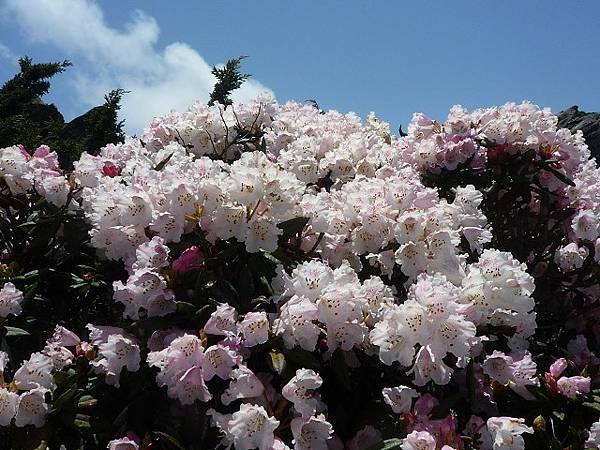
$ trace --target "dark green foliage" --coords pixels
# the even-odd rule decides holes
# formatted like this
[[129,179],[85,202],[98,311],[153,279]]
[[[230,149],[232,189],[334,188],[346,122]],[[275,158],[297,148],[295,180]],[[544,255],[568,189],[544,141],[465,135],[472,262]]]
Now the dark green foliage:
[[123,127],[124,121],[118,121],[118,114],[121,98],[128,92],[121,89],[110,91],[106,96],[104,104],[93,108],[86,113],[65,124],[60,135],[63,142],[64,151],[60,152],[60,145],[54,147],[62,158],[61,165],[70,167],[73,161],[78,159],[82,152],[86,151],[91,154],[97,154],[102,147],[109,143],[116,143],[123,142],[125,138]]
[[33,63],[29,57],[19,59],[20,72],[4,84],[0,90],[0,148],[18,144],[24,145],[30,151],[45,143],[58,152],[62,167],[69,169],[83,151],[95,154],[106,144],[124,141],[123,121],[119,121],[117,117],[122,96],[127,92],[121,89],[113,90],[105,96],[105,103],[95,108],[67,123],[55,105],[44,103],[42,98],[50,89],[50,79],[66,70],[72,63],[66,60],[60,63]]
[[209,105],[212,105],[217,102],[223,105],[231,105],[230,94],[241,86],[244,81],[250,77],[250,75],[240,72],[241,61],[246,57],[244,55],[239,57],[228,60],[223,68],[213,67],[212,73],[218,80],[215,85],[209,99]]
[[19,61],[21,71],[10,80],[6,82],[0,90],[0,117],[4,117],[27,114],[32,105],[40,103],[42,96],[48,93],[50,86],[49,79],[62,72],[72,64],[66,60],[61,63],[54,63],[32,64],[32,60],[27,57],[23,57]]

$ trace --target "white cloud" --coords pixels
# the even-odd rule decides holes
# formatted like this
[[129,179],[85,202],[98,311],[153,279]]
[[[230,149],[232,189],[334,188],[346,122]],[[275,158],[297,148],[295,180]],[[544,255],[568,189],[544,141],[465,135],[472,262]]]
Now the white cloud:
[[[75,62],[75,66],[70,70],[78,100],[83,107],[97,106],[109,90],[120,87],[131,92],[124,97],[121,117],[126,120],[126,131],[130,133],[140,133],[153,117],[166,113],[173,109],[182,110],[197,100],[206,101],[215,81],[210,66],[198,52],[185,43],[174,42],[161,49],[157,44],[160,28],[154,18],[140,11],[136,11],[122,30],[111,28],[106,22],[101,8],[93,0],[6,0],[6,8],[12,18],[31,42],[53,45],[65,53],[65,57]],[[236,100],[244,101],[270,89],[255,80],[248,80],[235,94]]]
[[10,48],[5,45],[1,43],[0,44],[0,59],[3,59],[14,64],[16,63],[16,58],[10,49]]

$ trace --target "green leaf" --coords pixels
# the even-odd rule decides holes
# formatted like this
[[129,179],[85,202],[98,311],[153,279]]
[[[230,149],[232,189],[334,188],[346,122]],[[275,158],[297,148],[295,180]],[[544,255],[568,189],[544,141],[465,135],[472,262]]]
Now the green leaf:
[[600,412],[600,405],[599,403],[587,402],[583,402],[581,405],[594,410],[598,412]]
[[402,440],[401,440],[397,438],[390,438],[392,439],[387,439],[382,442],[371,447],[370,446],[368,450],[400,450],[401,448]]
[[197,307],[194,305],[188,302],[187,302],[180,301],[176,302],[176,308],[177,312],[186,315],[193,315],[196,311]]
[[70,403],[74,400],[77,390],[77,385],[74,383],[64,392],[59,396],[53,404],[53,411],[59,411],[64,408]]
[[74,426],[79,429],[87,429],[91,428],[91,426],[90,422],[91,416],[84,414],[79,414],[79,413],[75,415],[73,422]]
[[167,442],[172,445],[179,450],[185,450],[185,448],[181,445],[177,439],[170,435],[164,432],[158,431],[154,431],[154,434],[158,435],[161,439],[163,439]]
[[91,407],[97,404],[98,400],[90,395],[85,395],[81,396],[78,401],[78,408],[86,408]]
[[557,178],[561,181],[566,184],[574,187],[576,186],[575,182],[559,171],[549,166],[546,166],[542,168],[550,172]]
[[8,326],[5,326],[6,332],[6,337],[31,336],[29,332],[20,328]]

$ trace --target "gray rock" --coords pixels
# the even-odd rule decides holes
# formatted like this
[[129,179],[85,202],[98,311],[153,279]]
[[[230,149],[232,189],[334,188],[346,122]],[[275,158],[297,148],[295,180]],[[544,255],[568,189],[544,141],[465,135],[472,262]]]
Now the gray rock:
[[567,128],[574,132],[578,130],[582,131],[587,144],[590,149],[592,156],[596,158],[597,163],[600,162],[600,112],[593,112],[587,113],[579,110],[578,106],[572,106],[558,114],[558,126],[561,128]]

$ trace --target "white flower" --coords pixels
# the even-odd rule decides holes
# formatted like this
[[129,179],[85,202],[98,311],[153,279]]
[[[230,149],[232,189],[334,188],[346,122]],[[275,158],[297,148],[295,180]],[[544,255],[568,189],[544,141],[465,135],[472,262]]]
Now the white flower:
[[401,414],[410,412],[412,408],[412,400],[419,396],[416,390],[413,389],[406,386],[400,385],[400,386],[389,388],[385,388],[381,391],[385,402],[391,407],[394,413]]
[[221,397],[221,400],[224,405],[228,405],[237,399],[258,397],[262,395],[264,391],[264,387],[262,383],[254,373],[250,369],[242,365],[238,368],[231,371],[231,380],[229,386],[223,393]]
[[294,296],[286,303],[281,308],[280,314],[279,318],[274,321],[274,331],[278,334],[283,336],[286,347],[291,348],[297,344],[306,351],[314,351],[320,333],[320,329],[314,322],[317,318],[317,309],[316,305],[306,298]]
[[54,333],[51,338],[47,342],[48,344],[57,345],[67,347],[73,347],[81,343],[80,338],[74,333],[66,328],[59,325],[56,325]]
[[404,438],[401,444],[400,448],[403,450],[436,450],[436,441],[433,435],[426,431],[413,431]]
[[55,383],[51,373],[54,368],[53,359],[41,353],[33,353],[28,361],[24,361],[23,365],[17,370],[14,376],[14,381],[17,388],[21,390],[28,390],[41,387],[47,389],[51,389]]
[[17,411],[17,407],[19,400],[19,396],[15,393],[8,390],[4,388],[0,388],[0,426],[8,426],[11,422],[15,415]]
[[449,367],[439,358],[434,354],[429,346],[423,346],[418,352],[412,369],[407,373],[414,373],[415,377],[414,385],[422,386],[431,380],[438,385],[446,385],[450,380],[453,370]]
[[197,400],[205,402],[211,399],[212,397],[204,381],[202,369],[196,366],[194,366],[189,369],[179,378],[177,380],[174,385],[169,386],[168,391],[168,395],[172,398],[176,398],[184,405],[192,404]]
[[235,334],[237,331],[237,312],[235,308],[225,303],[217,306],[216,310],[211,315],[204,327],[204,331],[209,334],[218,335],[222,335]]
[[582,267],[585,260],[589,253],[588,249],[585,247],[580,247],[574,242],[559,248],[556,253],[554,259],[555,261],[563,271],[572,271]]
[[298,369],[295,376],[283,387],[282,392],[283,397],[293,403],[295,410],[304,417],[308,417],[313,415],[324,407],[319,395],[315,390],[319,388],[323,382],[322,378],[314,371],[310,369]]
[[110,334],[105,341],[98,345],[98,355],[96,359],[91,362],[95,372],[105,374],[107,383],[119,388],[119,380],[122,369],[125,368],[129,371],[135,371],[139,370],[140,358],[140,351],[139,347],[131,338],[118,334]]
[[414,334],[403,323],[405,318],[403,309],[396,305],[385,309],[383,320],[377,323],[369,335],[370,342],[379,348],[379,356],[382,362],[387,365],[391,365],[397,360],[401,365],[406,367],[412,364],[415,353],[414,345],[416,341]]
[[49,344],[44,347],[43,353],[52,359],[53,364],[56,369],[60,370],[69,365],[72,364],[74,357],[73,353],[65,347],[57,345]]
[[539,386],[539,381],[536,376],[537,366],[536,364],[532,359],[530,352],[526,352],[518,359],[514,359],[513,366],[513,375],[508,384],[512,390],[516,392],[524,398],[532,400],[533,396],[526,388],[526,386]]
[[600,448],[600,420],[591,425],[585,445],[585,450],[589,449],[594,450]]
[[166,242],[179,242],[184,230],[184,221],[181,217],[175,216],[168,212],[163,212],[158,214],[149,227],[154,231],[156,231]]
[[303,417],[298,417],[293,419],[290,425],[292,430],[293,438],[294,450],[328,450],[327,440],[330,440],[333,433],[332,425],[326,420],[323,414],[307,418]]
[[6,282],[0,291],[0,318],[6,318],[9,314],[17,315],[21,314],[22,310],[21,305],[24,299],[23,293],[15,287],[14,283]]
[[38,187],[41,193],[49,202],[58,207],[62,207],[66,204],[70,190],[69,182],[62,176],[46,176],[48,175],[40,177]]
[[225,380],[230,376],[233,367],[241,362],[241,357],[224,345],[217,344],[209,347],[205,350],[203,359],[204,379],[208,381],[210,380],[216,375]]
[[595,215],[591,210],[581,210],[575,214],[572,220],[572,229],[576,238],[593,241],[599,237],[600,231],[600,221],[597,215]]
[[263,344],[268,340],[269,324],[267,316],[265,312],[249,312],[244,317],[238,327],[244,338],[243,342],[245,347],[251,347],[259,344]]
[[525,450],[525,441],[521,435],[524,433],[533,433],[533,429],[525,425],[524,424],[524,419],[507,417],[492,417],[487,420],[487,427],[492,437],[493,443],[493,450]]
[[333,281],[334,273],[330,267],[322,262],[314,260],[299,264],[292,272],[291,277],[291,285],[294,294],[308,299],[315,302],[322,294],[324,289]]
[[136,442],[128,437],[123,437],[123,438],[112,440],[108,443],[108,450],[138,450],[139,446]]
[[269,252],[274,252],[278,246],[278,236],[282,234],[283,230],[277,227],[276,224],[267,218],[258,217],[255,215],[250,221],[247,226],[247,230],[245,242],[247,252],[254,253],[263,250]]
[[169,248],[164,243],[164,239],[159,236],[155,236],[151,240],[140,245],[136,250],[136,260],[132,267],[133,270],[148,269],[158,269],[168,265]]
[[45,395],[48,390],[44,388],[34,388],[20,395],[16,413],[15,424],[20,427],[31,424],[37,427],[41,427],[44,423],[49,409],[48,405],[45,401]]
[[590,392],[590,386],[591,380],[589,377],[575,376],[570,377],[562,377],[557,380],[557,386],[560,393],[569,398],[574,399],[576,398],[578,394],[586,394]]
[[504,354],[505,353],[495,350],[491,355],[487,356],[483,364],[483,372],[493,380],[501,384],[506,385],[514,376],[513,358]]
[[242,404],[237,412],[233,413],[231,419],[227,425],[229,434],[230,434],[234,443],[236,450],[248,450],[257,448],[260,450],[270,450],[274,442],[274,431],[279,425],[279,421],[269,416],[263,407],[249,404]]

